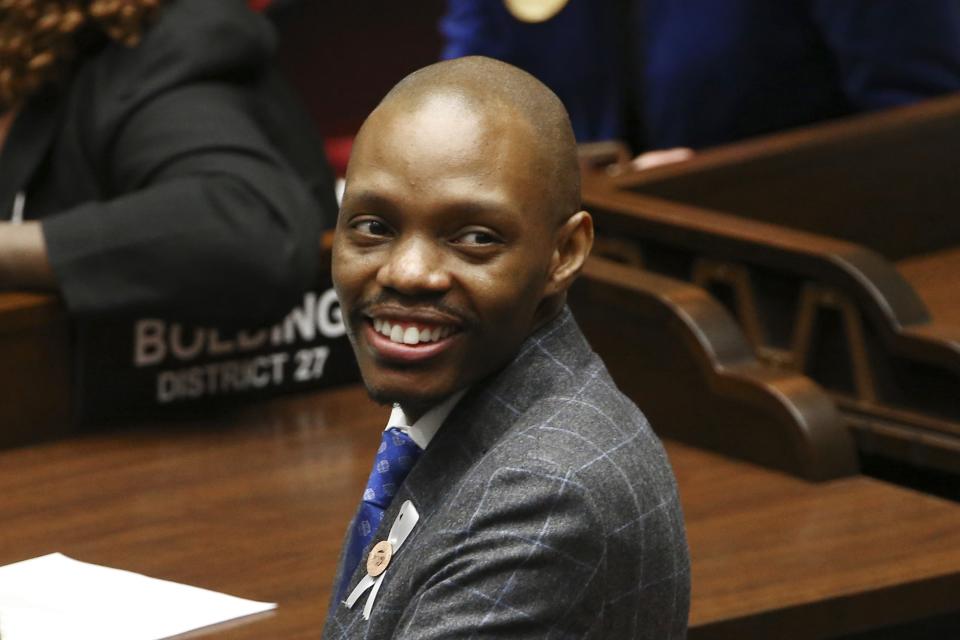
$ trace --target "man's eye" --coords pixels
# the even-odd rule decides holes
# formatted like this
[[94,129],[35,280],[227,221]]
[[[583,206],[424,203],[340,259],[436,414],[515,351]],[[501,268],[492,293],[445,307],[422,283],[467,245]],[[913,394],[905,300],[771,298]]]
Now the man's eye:
[[389,235],[390,231],[389,227],[384,223],[378,220],[365,219],[358,221],[353,224],[353,228],[367,235],[380,236]]
[[491,233],[477,230],[468,231],[456,237],[453,243],[465,245],[484,246],[498,243],[499,239]]

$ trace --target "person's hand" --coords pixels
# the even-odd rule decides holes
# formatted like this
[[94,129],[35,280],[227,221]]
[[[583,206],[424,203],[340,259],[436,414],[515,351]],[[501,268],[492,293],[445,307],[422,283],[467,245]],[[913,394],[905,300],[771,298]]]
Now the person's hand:
[[691,158],[695,153],[692,149],[684,147],[674,147],[674,148],[650,151],[641,154],[635,157],[630,163],[631,167],[636,170],[643,170],[687,160]]
[[29,221],[22,224],[12,224],[8,222],[0,222],[0,290],[9,289],[51,291],[57,288],[56,281],[47,256],[46,246],[40,223],[35,221]]
[[605,171],[608,175],[617,176],[630,171],[638,171],[683,161],[691,158],[695,153],[691,148],[679,147],[649,151],[633,157],[626,145],[618,141],[600,141],[602,142],[582,143],[578,145],[578,156],[582,169],[589,171]]

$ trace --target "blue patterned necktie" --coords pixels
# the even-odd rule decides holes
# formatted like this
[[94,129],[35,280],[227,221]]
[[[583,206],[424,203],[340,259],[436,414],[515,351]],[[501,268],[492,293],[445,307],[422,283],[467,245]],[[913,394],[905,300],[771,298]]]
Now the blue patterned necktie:
[[342,600],[353,573],[360,561],[362,552],[369,544],[382,519],[383,515],[406,476],[423,451],[405,432],[395,427],[391,427],[383,432],[382,439],[356,516],[353,523],[347,548],[342,577],[337,599]]

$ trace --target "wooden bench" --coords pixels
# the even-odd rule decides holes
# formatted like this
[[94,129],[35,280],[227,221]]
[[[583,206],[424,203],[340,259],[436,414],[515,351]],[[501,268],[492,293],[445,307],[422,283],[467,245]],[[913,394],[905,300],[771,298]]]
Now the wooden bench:
[[647,273],[600,258],[591,258],[569,298],[576,317],[594,349],[600,354],[620,388],[639,405],[659,435],[680,440],[815,481],[856,474],[857,462],[852,440],[828,395],[805,376],[760,363],[730,313],[701,289],[681,281]]
[[703,152],[690,161],[640,172],[626,171],[615,177],[594,169],[584,173],[584,200],[595,217],[600,236],[599,251],[644,270],[685,280],[708,290],[732,310],[758,357],[768,364],[808,375],[830,392],[856,437],[860,451],[954,473],[960,472],[960,310],[950,289],[960,260],[960,188],[953,151],[960,143],[960,97],[949,97],[914,107],[817,126]]

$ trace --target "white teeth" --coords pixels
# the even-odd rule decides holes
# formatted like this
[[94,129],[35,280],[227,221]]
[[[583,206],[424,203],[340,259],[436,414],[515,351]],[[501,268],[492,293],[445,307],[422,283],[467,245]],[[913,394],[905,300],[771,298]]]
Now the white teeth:
[[392,324],[388,321],[374,318],[373,322],[374,330],[394,342],[409,345],[413,345],[439,341],[447,337],[453,332],[453,328],[448,326],[429,328],[420,328],[416,326],[408,326],[404,328],[400,323]]

